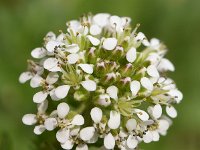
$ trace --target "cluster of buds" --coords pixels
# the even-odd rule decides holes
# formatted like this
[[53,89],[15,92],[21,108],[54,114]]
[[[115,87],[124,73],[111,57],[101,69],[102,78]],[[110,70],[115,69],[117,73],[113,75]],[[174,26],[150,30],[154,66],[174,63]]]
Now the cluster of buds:
[[63,149],[87,150],[90,144],[96,143],[103,149],[112,149],[133,150],[138,148],[138,144],[142,142],[149,143],[153,141],[158,141],[161,135],[166,135],[168,129],[172,122],[170,118],[174,118],[178,115],[174,105],[180,103],[183,97],[182,93],[177,89],[174,81],[166,76],[166,71],[175,71],[174,66],[168,59],[164,58],[167,51],[165,45],[155,38],[148,40],[142,32],[137,32],[138,24],[133,30],[130,25],[131,19],[127,17],[119,17],[104,13],[93,15],[90,14],[83,16],[79,20],[74,20],[67,22],[67,33],[60,31],[60,35],[56,36],[52,31],[45,36],[43,46],[35,49],[30,53],[34,60],[28,60],[28,70],[20,75],[19,80],[22,84],[30,80],[30,87],[41,89],[33,97],[33,102],[37,104],[37,114],[25,114],[22,119],[23,123],[27,125],[35,125],[34,133],[39,135],[46,131],[55,131],[57,139]]

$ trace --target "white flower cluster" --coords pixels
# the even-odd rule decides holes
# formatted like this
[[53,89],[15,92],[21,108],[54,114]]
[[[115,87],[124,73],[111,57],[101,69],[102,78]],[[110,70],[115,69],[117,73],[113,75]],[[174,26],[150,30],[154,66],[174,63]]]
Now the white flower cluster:
[[[100,14],[83,16],[79,20],[73,20],[67,23],[67,33],[62,33],[56,37],[55,33],[50,32],[45,36],[43,46],[35,49],[30,53],[34,60],[28,60],[28,71],[21,74],[19,80],[22,84],[30,80],[30,87],[41,89],[33,97],[33,102],[37,104],[37,114],[25,114],[22,120],[25,125],[35,125],[34,133],[40,135],[46,130],[51,131],[56,130],[56,139],[60,142],[62,149],[71,149],[76,146],[76,150],[87,150],[90,143],[97,143],[101,144],[103,149],[112,149],[133,150],[137,148],[140,142],[149,143],[153,141],[158,141],[161,135],[165,135],[172,122],[169,118],[176,118],[177,112],[173,105],[179,103],[183,98],[182,93],[177,89],[173,80],[166,77],[166,72],[175,70],[173,64],[167,59],[163,57],[167,51],[165,45],[158,40],[154,38],[149,41],[142,32],[137,33],[138,24],[133,30],[130,25],[131,19],[127,17],[110,16],[110,14],[102,13]],[[166,116],[163,110],[166,110]]]

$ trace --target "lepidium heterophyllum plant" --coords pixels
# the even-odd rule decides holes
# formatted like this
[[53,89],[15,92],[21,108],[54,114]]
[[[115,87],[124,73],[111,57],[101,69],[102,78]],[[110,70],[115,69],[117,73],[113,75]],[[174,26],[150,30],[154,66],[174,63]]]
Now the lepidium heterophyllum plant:
[[63,149],[87,150],[91,143],[95,143],[104,149],[115,149],[132,150],[138,148],[138,144],[142,142],[149,143],[153,141],[158,141],[161,135],[166,135],[168,129],[172,122],[170,118],[174,118],[178,115],[174,106],[182,100],[182,94],[176,87],[174,81],[166,76],[166,72],[175,70],[173,65],[168,59],[164,58],[167,51],[165,45],[158,40],[154,38],[149,41],[142,32],[137,32],[138,25],[132,29],[130,25],[131,19],[128,17],[111,16],[110,14],[103,13],[95,15],[87,15],[80,18],[80,20],[74,20],[67,22],[67,33],[61,32],[57,37],[53,32],[49,32],[44,38],[44,42],[42,47],[36,48],[30,53],[34,60],[28,60],[28,70],[20,75],[19,80],[22,84],[30,79],[30,87],[39,89],[37,93],[33,96],[33,101],[37,106],[37,113],[23,115],[22,122],[27,125],[34,125],[34,133],[39,135],[46,131],[55,131],[55,137]]

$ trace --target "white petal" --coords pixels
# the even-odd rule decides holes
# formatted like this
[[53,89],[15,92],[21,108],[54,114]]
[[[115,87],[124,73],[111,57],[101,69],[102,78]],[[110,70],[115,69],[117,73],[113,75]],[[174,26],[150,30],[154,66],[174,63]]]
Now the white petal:
[[48,100],[47,100],[43,101],[43,102],[38,104],[37,107],[39,115],[40,114],[44,114],[46,111],[48,107]]
[[65,143],[69,138],[70,133],[69,129],[64,128],[59,130],[58,130],[56,134],[56,139],[61,143]]
[[54,118],[47,118],[44,123],[45,128],[49,131],[51,131],[55,129],[57,125],[57,120]]
[[83,71],[89,74],[92,74],[93,72],[93,65],[89,64],[81,64],[77,65],[80,66]]
[[131,49],[130,48],[126,54],[126,57],[127,61],[131,63],[135,61],[136,57],[136,50],[133,46]]
[[117,39],[115,38],[108,38],[104,40],[103,43],[103,48],[107,50],[113,50],[117,45]]
[[46,92],[42,91],[38,92],[33,96],[33,102],[37,103],[41,103],[47,98],[48,94]]
[[168,130],[169,126],[169,122],[166,120],[162,119],[158,121],[158,123],[159,127],[158,125],[159,132],[162,132]]
[[154,38],[153,37],[150,41],[151,47],[155,49],[157,49],[159,47],[160,43],[160,41],[158,39]]
[[48,70],[50,71],[53,72],[61,72],[61,68],[57,65],[52,68]]
[[156,131],[151,131],[153,137],[153,141],[159,141],[160,136],[158,132]]
[[88,35],[87,37],[92,44],[92,45],[97,46],[100,44],[100,40],[92,36]]
[[84,119],[82,115],[76,114],[78,115],[75,115],[71,123],[74,125],[80,126],[84,124]]
[[47,51],[52,52],[54,52],[55,48],[61,45],[61,46],[65,44],[57,41],[49,41],[46,45],[46,47]]
[[159,77],[159,73],[157,69],[154,65],[151,65],[147,67],[147,71],[148,75],[152,77],[157,77],[155,78]]
[[70,53],[77,53],[79,50],[80,49],[78,45],[77,44],[73,44],[71,45],[67,45],[66,47],[66,51]]
[[143,140],[145,143],[149,143],[152,142],[153,138],[153,136],[151,132],[149,131],[147,131],[146,134],[143,135]]
[[65,36],[65,35],[66,34],[62,33],[58,35],[56,39],[57,41],[62,42],[64,40]]
[[116,16],[111,16],[110,19],[110,23],[112,27],[116,29],[116,31],[120,31],[123,30],[122,21],[122,19],[120,17]]
[[149,55],[146,60],[150,61],[152,65],[153,64],[156,64],[156,66],[159,62],[161,58],[157,53],[153,53],[149,54]]
[[58,60],[55,58],[49,58],[45,60],[43,65],[45,69],[50,70],[58,65]]
[[34,88],[41,86],[41,84],[43,80],[43,78],[41,76],[37,75],[36,75],[31,79],[30,84],[30,85],[33,89]]
[[158,66],[158,70],[162,72],[165,71],[175,71],[175,68],[173,64],[172,65],[172,61],[171,63],[168,59],[164,58],[162,59],[161,60]]
[[47,83],[50,84],[54,84],[56,81],[57,83],[57,81],[59,77],[59,75],[58,74],[54,72],[50,72],[47,77],[46,80]]
[[24,73],[20,74],[19,81],[20,83],[24,83],[32,78],[34,76],[30,73],[32,72],[22,72]]
[[87,81],[82,81],[81,84],[87,91],[95,91],[96,89],[96,83],[92,80],[85,80]]
[[87,128],[83,128],[80,132],[80,137],[83,141],[87,141],[91,139],[93,136],[95,132],[95,128],[93,127],[85,127]]
[[153,85],[151,81],[149,81],[151,80],[145,77],[141,78],[141,82],[140,80],[142,86],[148,90],[151,91],[153,90]]
[[39,126],[35,126],[34,131],[35,134],[38,135],[42,134],[45,130],[45,126],[43,125],[37,125]]
[[58,117],[61,118],[61,119],[66,117],[66,116],[69,112],[70,108],[68,104],[64,102],[60,103],[57,107],[57,109]]
[[102,118],[102,110],[100,108],[96,107],[94,107],[91,111],[90,113],[91,117],[95,124],[96,123],[100,123],[100,122]]
[[103,27],[107,25],[108,23],[108,19],[110,15],[106,13],[98,13],[100,14],[96,14],[93,18],[94,23],[100,26],[101,27]]
[[27,114],[23,116],[22,121],[25,125],[34,125],[37,121],[36,115],[34,114]]
[[107,94],[101,94],[100,96],[99,94],[98,104],[100,104],[102,106],[106,107],[110,105],[111,103],[110,96]]
[[116,100],[117,98],[118,100],[118,94],[117,96],[118,92],[118,88],[115,86],[110,86],[106,89],[106,93],[108,93],[110,97]]
[[85,144],[79,144],[76,148],[76,150],[88,150],[88,146]]
[[75,64],[79,59],[79,55],[77,54],[69,54],[67,57],[68,63],[71,64]]
[[153,108],[152,113],[153,117],[157,119],[161,117],[162,113],[162,108],[160,104],[156,104]]
[[132,81],[130,84],[130,89],[132,93],[133,97],[134,95],[135,97],[140,89],[140,82],[135,80],[136,81]]
[[140,32],[139,32],[136,37],[136,41],[140,41],[144,40],[145,37],[144,33]]
[[55,89],[54,89],[50,91],[50,96],[53,101],[57,101],[61,99],[59,98],[55,95]]
[[112,134],[110,133],[104,137],[104,145],[106,149],[114,149],[115,145],[115,140]]
[[136,138],[134,136],[130,135],[129,136],[127,140],[127,146],[131,149],[132,149],[136,148],[138,144],[138,140],[136,140]]
[[65,98],[67,95],[69,91],[70,87],[69,85],[64,85],[60,86],[55,89],[55,93],[56,97],[60,98],[61,99]]
[[139,118],[144,121],[147,121],[149,119],[149,115],[144,111],[139,109],[134,109],[134,110]]
[[120,125],[120,120],[121,122],[120,118],[121,120],[120,113],[116,111],[110,111],[110,117],[108,123],[109,128],[112,129],[117,129]]
[[176,109],[172,106],[166,106],[166,111],[168,115],[172,118],[176,118],[177,117],[177,113]]
[[126,124],[126,127],[128,131],[132,131],[132,130],[136,129],[137,123],[135,119],[129,119]]
[[90,31],[91,35],[99,35],[101,33],[102,29],[97,25],[93,25],[90,27]]
[[129,133],[124,129],[120,129],[119,135],[121,138],[125,138],[128,137]]
[[173,99],[175,99],[177,103],[180,103],[183,98],[183,94],[178,90],[176,89],[172,89],[174,90],[171,90],[167,93],[171,96],[175,98]]
[[66,150],[69,150],[73,148],[74,144],[72,140],[68,140],[63,144],[61,144],[61,147]]
[[79,134],[80,128],[78,127],[79,128],[75,128],[71,129],[70,134],[72,136],[77,136]]
[[33,58],[41,59],[42,58],[45,56],[46,56],[46,50],[43,48],[34,48],[36,49],[32,50],[31,55]]
[[54,34],[51,30],[50,32],[47,33],[45,37],[49,40],[55,40],[56,38],[55,32]]

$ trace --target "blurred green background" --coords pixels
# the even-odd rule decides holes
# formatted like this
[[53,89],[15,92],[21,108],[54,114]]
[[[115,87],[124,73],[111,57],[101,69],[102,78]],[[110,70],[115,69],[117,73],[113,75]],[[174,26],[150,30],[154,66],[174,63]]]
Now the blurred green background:
[[[32,101],[32,96],[35,92],[27,85],[22,85],[18,83],[19,74],[26,69],[26,61],[30,56],[31,50],[36,47],[41,46],[43,38],[48,31],[53,31],[57,33],[59,29],[66,30],[65,22],[71,19],[76,19],[84,13],[90,12],[94,13],[103,12],[107,12],[121,16],[131,16],[133,25],[140,22],[141,26],[139,30],[144,32],[149,38],[156,37],[165,42],[169,49],[168,58],[176,65],[176,72],[170,74],[184,94],[184,99],[181,104],[177,107],[179,115],[175,120],[166,137],[162,137],[160,141],[142,146],[141,148],[148,150],[200,150],[200,57],[200,0],[70,0],[0,0],[0,150],[27,150],[34,149],[33,143],[37,141],[38,137],[32,133],[33,128],[23,125],[21,121],[23,114],[31,112],[35,112],[36,108]],[[44,141],[52,140],[44,136],[39,137]]]

